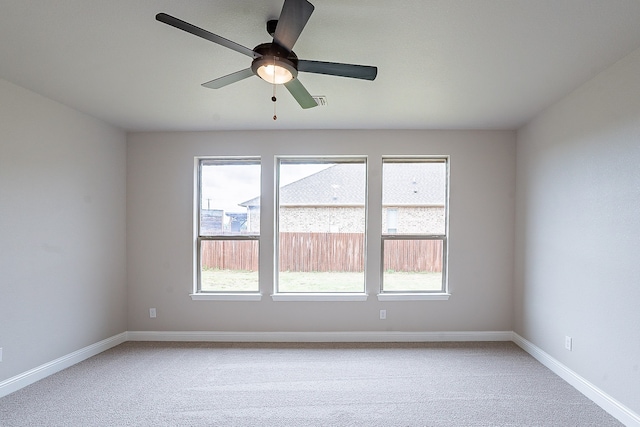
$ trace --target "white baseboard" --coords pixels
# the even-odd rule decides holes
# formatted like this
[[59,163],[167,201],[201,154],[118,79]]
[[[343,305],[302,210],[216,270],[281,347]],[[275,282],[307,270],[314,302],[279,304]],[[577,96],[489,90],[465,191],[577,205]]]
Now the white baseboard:
[[78,350],[25,372],[0,382],[0,398],[5,396],[31,384],[53,374],[89,358],[122,343],[126,341],[127,333],[124,332]]
[[128,341],[157,341],[244,342],[443,342],[466,341],[512,341],[512,331],[427,332],[397,332],[393,331],[339,332],[220,332],[202,331],[198,332],[188,331],[128,331],[127,335]]
[[512,341],[548,368],[591,400],[628,427],[640,427],[640,416],[573,371],[530,342],[513,332]]

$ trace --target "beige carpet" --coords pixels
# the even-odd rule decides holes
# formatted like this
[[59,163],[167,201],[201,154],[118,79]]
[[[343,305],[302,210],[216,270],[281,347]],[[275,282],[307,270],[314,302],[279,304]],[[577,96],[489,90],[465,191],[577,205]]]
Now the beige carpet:
[[617,426],[621,424],[514,344],[507,343],[355,344],[254,344],[188,343],[146,343],[128,342],[0,399],[0,426],[19,426],[582,426]]

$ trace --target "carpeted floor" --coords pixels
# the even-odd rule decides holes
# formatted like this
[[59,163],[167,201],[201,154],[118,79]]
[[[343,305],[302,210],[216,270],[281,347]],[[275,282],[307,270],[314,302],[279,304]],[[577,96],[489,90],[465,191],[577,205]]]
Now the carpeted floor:
[[168,343],[128,342],[0,399],[0,426],[363,426],[621,426],[619,422],[512,343],[287,344],[225,343]]

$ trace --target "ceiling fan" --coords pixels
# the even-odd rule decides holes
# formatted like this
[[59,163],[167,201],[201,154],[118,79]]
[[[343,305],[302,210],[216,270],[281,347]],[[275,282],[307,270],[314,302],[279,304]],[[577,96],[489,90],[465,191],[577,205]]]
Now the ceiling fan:
[[[253,58],[250,67],[210,81],[202,84],[206,88],[218,89],[255,75],[274,85],[283,84],[303,109],[317,107],[317,103],[298,79],[298,72],[306,72],[374,81],[377,74],[377,67],[299,59],[293,51],[293,47],[313,12],[314,6],[306,0],[285,0],[278,20],[267,21],[267,31],[273,38],[272,42],[261,44],[251,49],[164,13],[156,14],[157,20]],[[275,97],[271,99],[275,102]]]

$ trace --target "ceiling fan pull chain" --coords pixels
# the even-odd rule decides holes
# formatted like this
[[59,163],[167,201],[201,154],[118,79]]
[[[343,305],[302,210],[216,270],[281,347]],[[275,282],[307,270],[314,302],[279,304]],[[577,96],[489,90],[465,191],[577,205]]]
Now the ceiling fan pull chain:
[[274,121],[277,120],[276,109],[276,100],[277,102],[276,93],[276,86],[277,86],[274,82],[273,87],[273,94],[271,99],[274,104],[274,112],[273,119]]
[[273,102],[273,120],[278,120],[278,116],[276,114],[276,100],[277,102],[278,98],[276,98],[276,85],[273,85],[273,95],[271,98],[271,99]]

